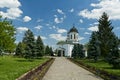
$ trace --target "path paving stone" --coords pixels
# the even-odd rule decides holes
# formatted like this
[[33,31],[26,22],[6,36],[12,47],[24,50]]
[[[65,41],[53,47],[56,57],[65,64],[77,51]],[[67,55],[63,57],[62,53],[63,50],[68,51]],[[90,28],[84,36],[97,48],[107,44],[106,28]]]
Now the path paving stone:
[[82,68],[66,59],[67,58],[61,57],[57,57],[54,62],[51,66],[50,68],[43,78],[43,80],[104,80],[102,79],[101,78],[96,76],[92,73]]

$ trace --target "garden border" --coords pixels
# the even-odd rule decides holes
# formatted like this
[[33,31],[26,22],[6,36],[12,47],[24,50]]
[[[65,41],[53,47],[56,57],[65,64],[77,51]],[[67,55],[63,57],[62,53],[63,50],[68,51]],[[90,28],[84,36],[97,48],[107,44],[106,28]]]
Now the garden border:
[[79,62],[71,58],[67,58],[67,59],[81,67],[89,71],[102,78],[105,80],[120,80],[120,76],[118,76],[111,74],[106,71],[98,69],[97,69],[94,67],[87,65],[83,64],[85,63]]
[[27,72],[15,80],[42,80],[43,77],[48,70],[52,63],[54,62],[55,58],[50,58],[50,59],[46,61],[46,62],[35,68]]

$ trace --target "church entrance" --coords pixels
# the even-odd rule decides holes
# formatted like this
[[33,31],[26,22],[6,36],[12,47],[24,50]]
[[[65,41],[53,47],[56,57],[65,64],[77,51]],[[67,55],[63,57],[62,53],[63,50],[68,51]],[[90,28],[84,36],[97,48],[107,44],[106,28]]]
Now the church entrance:
[[65,55],[65,49],[60,49],[62,50],[58,50],[58,56],[60,57],[64,57]]

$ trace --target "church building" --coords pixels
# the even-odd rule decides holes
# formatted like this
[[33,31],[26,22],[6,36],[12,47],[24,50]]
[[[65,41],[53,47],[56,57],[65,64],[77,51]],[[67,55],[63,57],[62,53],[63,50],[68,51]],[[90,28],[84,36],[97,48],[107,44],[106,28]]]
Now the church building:
[[74,45],[74,44],[78,44],[79,42],[79,38],[78,40],[79,36],[78,31],[75,27],[74,25],[68,32],[67,34],[66,41],[64,41],[58,42],[57,46],[58,44],[57,52],[58,50],[58,56],[62,56],[71,57],[72,56],[72,52]]

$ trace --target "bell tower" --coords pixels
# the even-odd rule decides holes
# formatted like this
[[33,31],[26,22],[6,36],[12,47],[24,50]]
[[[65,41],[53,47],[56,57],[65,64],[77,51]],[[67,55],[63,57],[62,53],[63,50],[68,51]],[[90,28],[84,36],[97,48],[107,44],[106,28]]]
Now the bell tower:
[[67,38],[66,42],[73,44],[78,44],[79,42],[79,38],[78,40],[79,34],[78,36],[78,31],[75,27],[74,24],[73,26],[69,31],[67,34]]

